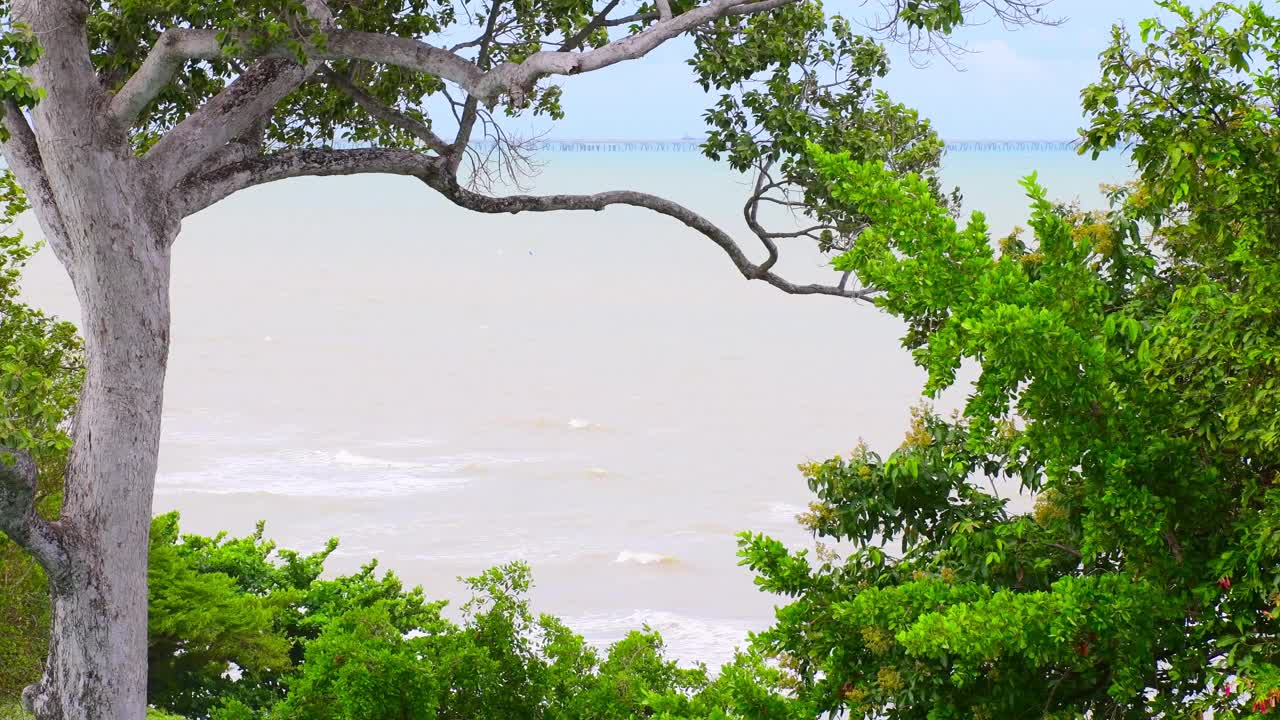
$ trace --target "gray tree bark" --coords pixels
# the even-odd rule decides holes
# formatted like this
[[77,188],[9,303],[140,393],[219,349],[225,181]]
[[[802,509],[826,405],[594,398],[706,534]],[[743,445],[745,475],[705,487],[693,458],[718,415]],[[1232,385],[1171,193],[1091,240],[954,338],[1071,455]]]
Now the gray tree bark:
[[[149,216],[144,193],[129,187],[100,187],[91,192],[80,191],[79,207],[62,215],[67,234],[62,240],[75,258],[73,280],[82,308],[81,326],[86,340],[87,372],[73,431],[74,444],[67,472],[63,512],[56,529],[67,565],[51,573],[52,631],[45,676],[23,699],[40,720],[134,719],[145,715],[149,531],[169,334],[169,230]],[[119,179],[123,175],[107,157],[81,163],[71,178],[80,188],[93,187],[90,177]]]
[[[148,194],[111,153],[83,151],[46,153],[46,165],[56,193],[62,185],[76,201],[59,203],[64,234],[59,240],[82,308],[81,325],[86,344],[86,377],[73,430],[74,444],[67,472],[63,510],[57,529],[68,567],[58,569],[52,591],[52,635],[46,672],[42,683],[27,694],[27,702],[40,720],[140,718],[145,712],[149,530],[169,336],[169,246],[174,230],[147,202]],[[100,676],[108,668],[113,676]]]

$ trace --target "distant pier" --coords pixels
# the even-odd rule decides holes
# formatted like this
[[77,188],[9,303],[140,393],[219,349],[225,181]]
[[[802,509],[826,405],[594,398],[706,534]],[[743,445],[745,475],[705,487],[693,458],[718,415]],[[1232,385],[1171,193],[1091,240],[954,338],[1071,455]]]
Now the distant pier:
[[[699,153],[704,138],[682,138],[662,140],[622,139],[543,139],[526,142],[526,147],[537,150],[553,152],[610,153],[669,152]],[[990,139],[986,140],[958,140],[945,142],[946,149],[951,152],[1006,153],[1049,152],[1074,152],[1079,146],[1079,140],[1028,140]],[[368,147],[368,144],[337,141],[332,146],[343,148]],[[480,140],[474,143],[480,147],[492,146],[492,142]]]
[[[683,138],[670,140],[551,139],[538,140],[534,144],[538,149],[555,152],[698,152],[704,139],[698,138]],[[1075,151],[1079,145],[1077,140],[1022,140],[994,139],[990,140],[959,140],[946,142],[947,150],[953,152],[1060,152]]]
[[955,152],[1076,152],[1081,144],[1078,140],[960,140],[945,142],[946,149]]

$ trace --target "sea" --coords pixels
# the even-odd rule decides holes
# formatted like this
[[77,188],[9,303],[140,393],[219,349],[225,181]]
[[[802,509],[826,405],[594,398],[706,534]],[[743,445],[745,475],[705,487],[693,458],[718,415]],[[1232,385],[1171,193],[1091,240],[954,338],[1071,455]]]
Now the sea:
[[[375,177],[291,180],[247,191],[187,220],[174,252],[172,342],[155,510],[179,510],[186,532],[249,534],[260,519],[280,546],[312,551],[339,537],[329,574],[353,571],[370,560],[455,606],[468,595],[458,579],[513,560],[532,566],[534,610],[554,614],[601,647],[644,625],[661,632],[674,659],[717,666],[771,619],[780,599],[760,592],[736,558],[738,532],[764,532],[800,549],[814,542],[794,519],[812,498],[796,465],[847,452],[861,441],[886,454],[902,440],[924,376],[898,342],[903,328],[871,305],[833,298],[793,297],[740,277],[717,246],[678,223],[640,209],[486,217],[455,208],[415,180]],[[542,154],[539,174],[527,181],[534,192],[650,191],[675,199],[728,228],[759,258],[741,215],[749,179],[690,152],[552,152]],[[1125,181],[1132,172],[1121,154],[1093,160],[1063,151],[949,152],[944,179],[964,192],[966,211],[982,210],[997,236],[1026,221],[1027,201],[1018,179],[1036,171],[1052,197],[1102,207],[1099,183]],[[29,300],[73,321],[79,314],[67,276],[48,251],[40,252],[24,279]],[[834,273],[807,242],[784,244],[780,271],[797,280],[830,280]],[[938,401],[953,407],[963,402],[963,384]]]

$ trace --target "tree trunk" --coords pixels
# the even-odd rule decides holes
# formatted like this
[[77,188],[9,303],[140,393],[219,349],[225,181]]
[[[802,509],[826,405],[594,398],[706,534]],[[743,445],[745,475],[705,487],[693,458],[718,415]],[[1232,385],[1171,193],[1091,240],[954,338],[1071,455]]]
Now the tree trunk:
[[14,139],[15,172],[32,193],[36,214],[49,242],[72,279],[79,300],[87,366],[72,433],[73,444],[65,477],[63,510],[59,521],[39,526],[53,548],[40,554],[49,572],[52,602],[51,639],[44,677],[24,693],[24,703],[42,720],[143,720],[146,710],[149,533],[169,340],[170,247],[181,223],[170,206],[170,187],[160,187],[153,171],[136,156],[125,130],[107,117],[109,100],[91,63],[85,24],[90,4],[79,0],[15,0],[12,12],[39,37],[44,51],[32,74],[45,96],[32,110],[30,137]]
[[148,567],[149,534],[169,337],[170,243],[177,229],[132,170],[131,159],[105,155],[93,162],[82,159],[78,177],[67,177],[74,189],[75,203],[59,202],[65,236],[53,242],[72,277],[82,309],[81,328],[86,344],[87,373],[76,415],[61,518],[56,526],[68,567],[51,574],[52,631],[45,677],[23,698],[40,720],[142,720],[146,710]]

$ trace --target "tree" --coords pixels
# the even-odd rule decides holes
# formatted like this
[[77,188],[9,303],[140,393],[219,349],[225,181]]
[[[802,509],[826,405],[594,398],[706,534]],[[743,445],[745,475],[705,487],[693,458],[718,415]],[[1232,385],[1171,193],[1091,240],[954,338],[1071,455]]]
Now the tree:
[[[1134,184],[1111,189],[1113,208],[1105,212],[1052,203],[1033,175],[1023,183],[1031,203],[1031,238],[1016,232],[993,247],[981,214],[960,227],[921,179],[897,177],[879,164],[816,149],[812,153],[834,199],[865,209],[873,226],[834,262],[884,292],[875,302],[909,324],[904,343],[928,375],[927,396],[953,385],[962,362],[974,362],[981,371],[961,412],[948,419],[922,408],[901,448],[884,458],[867,449],[802,468],[818,499],[804,519],[818,536],[853,547],[843,560],[826,549],[813,559],[760,535],[743,538],[744,560],[759,572],[762,587],[793,597],[754,649],[782,661],[797,689],[785,706],[796,718],[843,710],[853,717],[921,718],[1080,717],[1262,717],[1280,705],[1280,569],[1280,244],[1276,64],[1280,22],[1257,5],[1218,4],[1200,13],[1166,0],[1175,22],[1144,21],[1137,39],[1119,27],[1101,58],[1102,77],[1081,94],[1088,117],[1083,152],[1128,144],[1141,175]],[[1007,490],[1035,498],[1031,512],[1015,512]]]
[[[773,272],[780,238],[811,237],[827,248],[844,248],[868,223],[860,209],[830,202],[802,145],[806,139],[932,177],[942,148],[926,122],[871,90],[872,80],[887,69],[883,51],[839,19],[828,23],[813,0],[656,0],[625,13],[618,2],[495,0],[482,5],[340,0],[191,1],[7,0],[0,2],[4,157],[26,191],[49,243],[73,281],[80,303],[87,365],[65,477],[62,517],[48,522],[21,505],[7,508],[6,531],[39,559],[52,581],[52,632],[45,678],[26,697],[41,718],[141,718],[145,707],[147,547],[169,334],[170,251],[184,218],[244,188],[293,177],[388,173],[414,177],[459,206],[483,213],[597,210],[624,204],[667,215],[716,243],[745,278],[762,280],[788,293],[867,298],[873,290],[848,285],[848,276],[830,285],[792,283]],[[723,94],[708,116],[714,130],[706,152],[760,176],[743,214],[768,255],[755,263],[733,237],[698,214],[668,199],[627,191],[545,196],[487,194],[493,183],[519,173],[529,148],[503,132],[495,112],[560,115],[560,90],[547,79],[603,70],[687,33],[695,37],[694,71],[698,82]],[[915,0],[888,7],[918,38],[953,29],[969,11],[985,9],[1009,22],[1037,21],[1041,0]],[[816,224],[800,230],[768,230],[757,213],[764,202],[804,203]],[[454,115],[455,134],[447,141],[426,111],[432,101]],[[35,483],[31,467],[22,462],[5,483],[18,489]],[[364,147],[335,149],[339,138]]]

